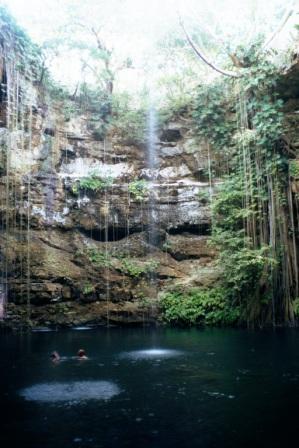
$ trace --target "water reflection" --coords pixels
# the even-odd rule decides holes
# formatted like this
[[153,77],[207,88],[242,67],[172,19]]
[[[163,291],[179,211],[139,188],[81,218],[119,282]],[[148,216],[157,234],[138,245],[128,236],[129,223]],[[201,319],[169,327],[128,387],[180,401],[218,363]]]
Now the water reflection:
[[48,383],[38,384],[21,390],[20,395],[27,400],[31,401],[52,403],[59,402],[65,402],[74,403],[83,402],[89,400],[108,400],[120,393],[119,387],[114,383],[106,381],[77,381],[79,382],[59,383]]

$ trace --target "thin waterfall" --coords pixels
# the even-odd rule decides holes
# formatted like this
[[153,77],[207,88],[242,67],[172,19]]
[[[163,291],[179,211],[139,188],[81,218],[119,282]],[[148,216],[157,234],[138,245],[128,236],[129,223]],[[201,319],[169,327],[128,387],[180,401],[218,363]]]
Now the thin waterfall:
[[[158,242],[158,232],[159,220],[157,210],[157,185],[154,184],[157,179],[157,169],[158,167],[156,150],[158,141],[158,136],[157,117],[156,110],[152,101],[151,100],[148,113],[147,130],[148,134],[147,149],[147,165],[149,173],[150,186],[149,190],[148,211],[148,231],[149,255],[154,252]],[[150,281],[152,293],[152,299],[155,299],[157,295],[157,277],[155,272],[151,271],[149,279]],[[152,300],[151,305],[151,313],[154,314],[155,312],[154,302]]]
[[156,148],[158,140],[157,131],[157,118],[156,111],[153,105],[154,104],[150,104],[148,115],[148,133],[147,156],[147,166],[149,170],[150,184],[151,182],[148,206],[148,239],[150,246],[154,247],[157,243],[158,232],[158,228],[156,204],[156,198],[155,181],[157,165]]

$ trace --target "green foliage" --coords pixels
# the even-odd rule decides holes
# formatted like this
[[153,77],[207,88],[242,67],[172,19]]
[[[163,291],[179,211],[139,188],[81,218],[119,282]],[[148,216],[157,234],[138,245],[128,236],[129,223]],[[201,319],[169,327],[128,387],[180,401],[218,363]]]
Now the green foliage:
[[72,193],[76,195],[78,194],[80,190],[85,190],[93,192],[98,192],[104,190],[104,189],[112,186],[113,184],[113,178],[110,176],[103,178],[99,177],[97,173],[93,172],[87,177],[85,177],[75,182],[72,186]]
[[100,251],[94,248],[89,248],[86,252],[87,257],[91,263],[98,267],[103,267],[108,268],[112,267],[112,262],[110,254],[105,252]]
[[150,309],[152,305],[152,300],[148,297],[144,296],[144,294],[140,293],[139,292],[138,299],[138,304],[140,308],[144,311],[146,311]]
[[28,35],[17,23],[4,6],[0,6],[0,40],[5,42],[9,54],[4,56],[8,58],[14,58],[16,70],[29,80],[43,86],[45,91],[52,99],[61,101],[69,99],[70,94],[67,88],[55,82],[50,75],[46,63],[46,49],[47,45],[41,47],[34,43]]
[[195,73],[189,68],[185,68],[181,74],[171,72],[171,74],[167,73],[159,79],[158,85],[164,93],[163,101],[159,110],[158,118],[160,126],[162,126],[172,120],[176,120],[183,116],[185,118],[190,115],[193,107],[194,87],[190,87],[194,82],[192,84],[192,78],[195,79]]
[[156,260],[150,260],[146,262],[146,272],[150,274],[155,273],[157,269],[158,268],[160,263]]
[[299,298],[296,298],[293,302],[293,306],[294,314],[297,319],[299,319]]
[[137,261],[127,258],[123,258],[122,263],[121,270],[125,273],[134,278],[137,278],[141,276],[146,274],[149,275],[154,273],[158,267],[160,263],[155,260],[150,260],[141,264],[140,262],[135,262]]
[[275,262],[269,254],[270,252],[268,245],[259,249],[248,248],[247,246],[239,247],[236,251],[236,236],[229,237],[227,233],[219,235],[223,242],[223,237],[227,238],[225,243],[226,249],[222,249],[219,261],[219,264],[223,271],[222,283],[229,289],[232,297],[246,301],[248,297],[254,297],[256,292],[257,294],[261,285],[261,281],[263,274],[267,275],[267,270],[271,265],[275,266]]
[[162,126],[166,123],[169,123],[169,121],[178,119],[183,116],[185,117],[188,116],[192,109],[193,100],[193,96],[189,93],[181,93],[181,94],[173,97],[167,98],[167,99],[160,109],[158,117],[160,126]]
[[[276,67],[265,58],[257,56],[258,43],[246,52],[242,48],[236,55],[242,65],[242,75],[235,86],[237,121],[231,119],[231,111],[221,96],[218,86],[211,85],[207,93],[201,92],[197,100],[197,108],[194,115],[198,125],[198,134],[206,138],[217,149],[228,149],[230,174],[225,179],[213,201],[212,208],[212,222],[213,232],[211,241],[219,250],[218,264],[222,273],[220,282],[234,306],[238,304],[244,314],[251,313],[250,309],[258,302],[261,309],[272,293],[275,282],[274,277],[278,272],[283,270],[282,262],[285,250],[284,241],[277,241],[284,236],[276,234],[276,248],[270,247],[271,239],[268,230],[273,226],[282,229],[279,222],[280,216],[275,216],[276,210],[269,211],[272,199],[269,192],[274,189],[278,207],[287,208],[286,185],[288,181],[288,171],[293,178],[299,174],[296,164],[288,163],[285,155],[278,146],[279,138],[283,133],[283,124],[282,101],[278,99],[274,91],[279,77]],[[268,188],[270,178],[272,187]]]
[[[282,111],[283,101],[277,98],[277,94],[275,91],[279,78],[278,68],[264,57],[258,56],[247,52],[247,56],[243,56],[249,60],[251,65],[247,68],[243,69],[240,81],[240,87],[246,96],[247,107],[247,111],[251,127],[254,132],[254,143],[260,147],[263,154],[267,155],[269,151],[273,152],[274,146],[278,138],[283,132],[283,115]],[[256,50],[255,45],[252,50]]]
[[222,272],[222,283],[225,288],[230,291],[231,298],[246,301],[247,297],[253,294],[258,290],[262,277],[267,274],[269,266],[274,266],[275,262],[270,255],[270,248],[266,245],[259,248],[254,248],[250,237],[246,235],[244,227],[244,220],[252,215],[253,211],[244,207],[244,193],[241,182],[238,181],[238,175],[233,179],[227,178],[214,201],[212,209],[213,217],[213,233],[211,241],[218,249],[220,253],[218,263]]
[[88,248],[84,253],[90,263],[97,267],[102,267],[110,269],[114,268],[135,279],[155,273],[160,263],[155,260],[149,260],[144,262],[126,257],[124,254],[120,253],[113,254],[109,252],[104,252],[95,248]]
[[197,199],[198,197],[199,202],[205,205],[210,203],[210,196],[209,191],[203,190],[199,190],[197,194]]
[[72,191],[73,195],[77,196],[78,195],[80,190],[79,186],[79,182],[76,181],[73,185],[72,183],[71,189],[71,193]]
[[71,101],[66,99],[64,99],[63,106],[63,112],[64,118],[66,122],[70,121],[71,118],[75,117],[80,114],[79,113],[80,111],[78,106],[75,101]]
[[281,100],[277,100],[273,102],[267,101],[267,97],[264,97],[262,101],[252,101],[249,108],[254,110],[254,115],[252,119],[252,124],[256,132],[256,143],[265,151],[273,151],[273,146],[277,140],[279,136],[283,133],[283,115],[281,111],[282,105],[283,104]]
[[162,248],[164,251],[171,250],[173,246],[173,245],[171,241],[172,240],[165,239],[167,240],[163,243]]
[[112,104],[112,97],[102,88],[98,86],[92,86],[86,83],[81,83],[78,94],[76,100],[80,108],[89,112],[93,113],[92,119],[99,122],[99,121],[104,120],[107,124],[110,119],[110,115]]
[[41,60],[41,50],[37,45],[33,43],[27,34],[16,22],[4,6],[0,6],[0,39],[5,41],[6,45],[9,46],[10,56],[11,58],[14,52],[17,69],[24,74],[29,75],[35,80],[39,78],[42,63]]
[[88,177],[84,178],[80,180],[80,188],[88,190],[97,191],[102,190],[106,188],[111,186],[113,183],[113,178],[109,177],[107,177],[104,179],[99,178],[96,174],[93,174]]
[[142,179],[141,180],[135,179],[134,181],[130,182],[128,186],[128,190],[133,197],[139,202],[143,202],[148,194],[149,188],[148,183],[146,180]]
[[61,109],[67,121],[69,119],[69,115],[67,111],[68,107],[67,104],[70,104],[70,93],[68,88],[54,81],[51,77],[46,70],[42,83],[45,92],[49,98],[45,101],[53,100],[61,103]]
[[83,293],[84,295],[88,295],[94,292],[94,288],[92,284],[90,283],[85,283],[83,287]]
[[233,137],[238,147],[245,147],[249,148],[253,146],[256,142],[256,131],[252,129],[242,129],[239,131],[237,131]]
[[137,278],[141,276],[141,275],[145,273],[145,267],[131,260],[127,259],[123,259],[122,262],[122,271],[128,274],[129,276]]
[[[257,55],[252,55],[249,57],[251,60],[250,64],[245,68],[242,69],[242,77],[241,82],[245,92],[254,91],[254,95],[252,98],[253,101],[266,95],[274,94],[274,89],[277,85],[279,78],[279,72],[276,65],[272,63],[261,52]],[[265,102],[269,102],[269,95],[268,98],[265,98]]]
[[113,95],[112,100],[112,108],[113,112],[110,124],[115,131],[118,137],[126,144],[141,144],[145,143],[146,137],[146,111],[145,107],[136,108],[132,103],[132,99],[129,95],[124,93],[124,94]]
[[289,163],[289,175],[294,179],[299,179],[299,164],[298,160],[290,160]]
[[186,291],[173,291],[165,293],[161,298],[160,304],[161,306],[163,319],[168,323],[186,325],[204,324],[209,325],[232,325],[237,323],[239,317],[240,311],[238,307],[232,307],[227,297],[227,290],[217,287],[210,289],[197,288]]
[[223,94],[224,87],[220,84],[200,87],[194,102],[194,109],[193,116],[196,130],[198,135],[208,140],[209,143],[217,150],[224,150],[231,145],[232,139],[232,135],[236,127],[236,124],[229,114],[229,103]]
[[213,230],[229,230],[233,231],[241,229],[243,226],[244,219],[251,211],[244,209],[243,202],[244,204],[244,193],[242,183],[235,175],[233,178],[226,178],[219,190],[217,195],[213,202],[212,209],[214,219],[213,221],[215,226],[218,228]]

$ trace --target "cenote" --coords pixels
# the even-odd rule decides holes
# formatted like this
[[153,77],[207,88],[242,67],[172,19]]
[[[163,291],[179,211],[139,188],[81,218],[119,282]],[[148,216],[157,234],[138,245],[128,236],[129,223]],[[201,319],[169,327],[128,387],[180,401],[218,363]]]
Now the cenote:
[[282,447],[298,437],[299,367],[299,42],[299,11],[294,0],[35,0],[0,0],[0,402],[1,406],[0,443],[3,448],[221,448]]
[[[0,336],[1,358],[1,406],[2,410],[0,440],[2,446],[49,447],[221,447],[283,446],[287,437],[297,437],[297,407],[299,396],[299,332],[295,330],[253,332],[233,329],[189,330],[163,329],[110,329],[84,331],[67,331]],[[78,347],[84,347],[89,357],[87,361],[78,361],[75,357]],[[58,349],[63,359],[58,363],[51,363],[49,353]]]

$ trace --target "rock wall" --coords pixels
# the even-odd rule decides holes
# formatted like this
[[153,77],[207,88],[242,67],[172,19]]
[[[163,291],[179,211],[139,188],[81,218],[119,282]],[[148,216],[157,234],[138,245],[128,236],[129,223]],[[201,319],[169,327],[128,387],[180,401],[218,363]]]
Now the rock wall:
[[[1,218],[1,278],[2,293],[7,295],[7,321],[23,322],[26,317],[36,325],[69,325],[81,323],[136,323],[155,320],[158,314],[157,298],[162,291],[176,284],[206,285],[216,281],[217,272],[213,266],[215,254],[207,243],[211,221],[210,211],[208,202],[210,187],[207,171],[210,163],[205,146],[197,142],[193,134],[191,121],[187,119],[169,123],[157,131],[158,138],[155,144],[155,169],[148,167],[147,142],[141,145],[127,144],[117,135],[117,128],[101,140],[95,131],[96,122],[92,110],[79,113],[69,119],[65,118],[62,102],[52,100],[43,90],[13,73],[2,94],[0,138],[1,150],[0,204]],[[81,187],[81,181],[95,174],[105,184],[95,190]],[[129,186],[136,181],[143,179],[146,186],[142,199],[134,194]],[[155,239],[149,236],[154,229]]]

